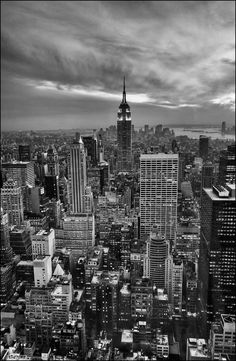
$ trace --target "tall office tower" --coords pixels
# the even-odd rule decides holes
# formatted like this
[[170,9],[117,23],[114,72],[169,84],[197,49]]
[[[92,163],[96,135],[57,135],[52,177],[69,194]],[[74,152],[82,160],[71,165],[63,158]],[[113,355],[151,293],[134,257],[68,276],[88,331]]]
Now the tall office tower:
[[140,161],[140,234],[142,238],[145,235],[149,236],[153,225],[156,224],[160,227],[160,233],[164,236],[167,241],[175,241],[177,222],[177,206],[178,184],[178,154],[166,154],[160,153],[158,154],[141,154]]
[[93,134],[94,135],[86,136],[82,136],[82,141],[83,139],[84,146],[87,150],[87,158],[92,166],[96,166],[98,158],[98,144],[96,135],[95,130]]
[[85,191],[85,187],[87,183],[86,164],[86,157],[85,153],[84,144],[81,137],[79,133],[76,133],[76,138],[71,146],[70,151],[69,177],[70,189],[70,202],[71,210],[70,208],[71,213],[75,214],[83,212],[83,196]]
[[122,288],[120,289],[119,300],[119,323],[118,321],[119,329],[121,330],[126,329],[130,329],[131,327],[131,293],[130,284],[124,283]]
[[30,145],[26,144],[27,145],[19,145],[19,160],[23,162],[30,162],[31,160],[31,152]]
[[153,279],[153,284],[158,288],[164,288],[165,286],[166,268],[165,270],[166,260],[169,254],[169,242],[165,240],[165,237],[160,234],[158,227],[154,225],[151,232],[150,237],[147,242],[146,247],[146,256],[144,259],[144,277]]
[[9,220],[9,224],[12,225],[18,225],[22,224],[24,216],[23,215],[23,203],[22,196],[21,187],[17,186],[17,183],[11,179],[10,179],[4,183],[2,188],[1,189],[1,202],[3,210],[7,213],[8,213]]
[[47,288],[40,288],[36,287],[38,288],[33,288],[26,292],[25,296],[26,302],[25,318],[26,338],[26,342],[35,342],[37,345],[50,344],[52,336],[53,319],[52,306],[51,293],[51,289]]
[[220,155],[219,170],[219,179],[218,179],[220,184],[223,184],[227,182],[231,183],[235,183],[236,175],[236,145],[235,143],[229,146],[228,145],[227,150],[223,150]]
[[42,230],[41,230],[36,233],[32,236],[32,251],[33,259],[37,258],[38,255],[49,255],[53,257],[55,250],[55,230],[53,229],[48,230],[50,231]]
[[50,145],[47,151],[46,161],[45,172],[44,183],[45,195],[50,199],[54,199],[58,200],[59,198],[59,166],[58,155],[54,145]]
[[123,96],[122,101],[119,107],[117,118],[117,134],[118,156],[118,171],[131,171],[132,167],[132,148],[131,125],[131,115],[130,108],[126,100],[125,79],[124,77],[123,92]]
[[57,200],[59,199],[59,166],[58,155],[54,145],[50,145],[47,151],[46,162],[46,169],[45,173],[44,182],[45,193],[48,198],[49,196],[49,199],[53,199],[53,198]]
[[200,251],[199,266],[200,293],[202,310],[205,317],[205,321],[210,321],[215,319],[217,315],[224,313],[235,314],[236,310],[236,297],[235,293],[236,277],[235,264],[236,260],[235,243],[236,208],[235,195],[235,184],[226,184],[226,186],[214,186],[211,188],[204,188],[202,197],[201,218]]
[[8,263],[3,264],[5,265],[1,265],[0,272],[0,294],[1,304],[7,303],[12,296],[14,292],[15,281],[14,266],[12,261]]
[[14,292],[13,287],[14,276],[13,269],[13,251],[10,245],[9,226],[8,219],[8,215],[1,207],[1,217],[0,234],[1,236],[0,249],[0,297],[1,303],[6,303],[10,299]]
[[168,259],[166,261],[166,284],[165,286],[167,290],[169,302],[171,304],[174,314],[179,315],[182,313],[182,308],[183,286],[183,262],[177,255],[173,254],[174,255],[169,255]]
[[83,209],[84,213],[92,213],[94,208],[93,198],[93,194],[90,186],[86,186],[85,189],[85,191],[83,197]]
[[208,156],[209,140],[209,138],[203,135],[200,135],[199,140],[199,155],[202,159],[206,159]]
[[28,200],[27,191],[29,187],[31,189],[35,187],[35,183],[34,166],[33,162],[20,162],[14,161],[10,163],[3,163],[2,165],[3,173],[6,177],[7,180],[12,179],[16,182],[18,187],[21,187],[24,208],[27,209]]
[[149,125],[147,124],[144,125],[144,130],[145,134],[148,134],[149,130]]
[[224,121],[222,122],[221,131],[222,135],[224,135],[226,131],[226,122]]
[[96,316],[97,328],[98,333],[103,330],[107,332],[108,337],[112,336],[114,331],[117,331],[118,325],[118,292],[119,286],[120,276],[119,272],[111,272],[97,271],[93,277],[91,283],[92,305],[91,307]]
[[51,256],[47,255],[39,255],[34,259],[33,263],[34,269],[34,277],[35,287],[41,287],[45,286],[46,287],[52,275],[52,271]]
[[50,145],[47,150],[46,161],[46,166],[47,164],[46,171],[46,175],[49,175],[54,176],[59,175],[59,163],[58,154],[56,150],[54,145]]
[[179,151],[179,147],[177,142],[176,139],[173,139],[171,144],[172,152],[174,153],[178,153]]
[[206,188],[211,188],[213,183],[214,175],[214,167],[212,163],[211,162],[207,162],[203,164],[201,178],[201,189]]
[[155,134],[156,136],[160,136],[162,132],[162,124],[160,124],[156,126],[155,129]]
[[103,146],[101,134],[99,134],[98,147],[98,161],[99,163],[104,162],[104,146]]
[[1,236],[0,249],[0,264],[1,266],[12,261],[13,253],[10,243],[9,226],[8,215],[1,207],[1,219],[0,232]]

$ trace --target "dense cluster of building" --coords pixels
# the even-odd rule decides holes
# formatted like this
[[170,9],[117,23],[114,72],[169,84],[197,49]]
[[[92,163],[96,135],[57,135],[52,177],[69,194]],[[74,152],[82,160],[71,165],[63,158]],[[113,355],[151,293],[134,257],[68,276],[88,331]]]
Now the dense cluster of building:
[[7,144],[3,144],[1,175],[1,318],[2,324],[1,359],[6,360],[153,360],[159,359],[214,360],[233,360],[235,356],[235,311],[236,307],[235,284],[235,234],[236,214],[235,191],[235,144],[230,144],[218,154],[209,145],[209,138],[201,135],[198,149],[194,145],[191,151],[185,151],[189,141],[185,137],[175,138],[172,131],[159,125],[150,130],[147,124],[141,132],[136,132],[131,122],[131,111],[127,102],[124,79],[123,98],[118,110],[117,127],[109,127],[105,135],[103,130],[84,136],[77,132],[73,140],[62,142],[60,146],[49,144],[46,149],[41,145],[19,144],[17,156],[12,155]]

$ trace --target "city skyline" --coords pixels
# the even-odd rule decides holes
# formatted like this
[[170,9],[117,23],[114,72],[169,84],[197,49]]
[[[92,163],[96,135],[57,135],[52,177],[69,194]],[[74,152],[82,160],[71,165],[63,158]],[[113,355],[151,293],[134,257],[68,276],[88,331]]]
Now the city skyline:
[[127,102],[131,105],[133,123],[135,127],[147,124],[151,126],[158,124],[205,124],[219,126],[223,120],[229,125],[234,125],[235,97],[234,83],[235,63],[234,55],[235,43],[234,32],[235,28],[234,1],[145,2],[141,1],[121,2],[70,2],[3,2],[1,3],[2,15],[2,130],[27,130],[68,128],[98,128],[116,124],[116,109],[121,100],[122,83],[124,74],[126,79]]

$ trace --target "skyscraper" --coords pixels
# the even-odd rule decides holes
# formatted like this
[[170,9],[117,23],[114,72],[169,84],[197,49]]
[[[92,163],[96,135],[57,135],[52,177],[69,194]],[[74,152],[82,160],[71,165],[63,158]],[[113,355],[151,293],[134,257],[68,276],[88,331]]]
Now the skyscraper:
[[131,120],[131,115],[130,108],[126,100],[125,79],[124,77],[123,92],[123,96],[121,104],[120,104],[117,116],[117,135],[118,157],[118,171],[130,171],[132,166],[132,153]]
[[58,154],[56,150],[54,145],[50,145],[47,151],[46,163],[47,165],[46,175],[54,176],[59,175],[59,165]]
[[177,218],[177,204],[178,182],[178,154],[166,154],[161,153],[157,154],[141,154],[140,161],[140,233],[141,237],[145,235],[149,236],[153,225],[156,224],[160,227],[160,234],[164,236],[167,241],[174,241],[176,236]]
[[82,136],[82,141],[83,139],[84,146],[87,150],[87,157],[89,160],[92,166],[96,166],[98,157],[97,152],[98,154],[98,147],[96,134],[94,131],[94,134],[89,136]]
[[22,161],[27,162],[31,161],[31,152],[30,145],[28,144],[24,145],[19,145],[19,160]]
[[206,188],[211,188],[212,184],[213,184],[214,174],[214,167],[212,163],[211,162],[207,162],[203,164],[201,178],[201,189]]
[[209,138],[203,135],[200,135],[199,140],[199,155],[202,159],[206,159],[208,156],[209,139]]
[[149,240],[147,242],[147,247],[146,256],[144,260],[144,277],[151,278],[153,282],[157,288],[164,288],[165,286],[166,269],[165,264],[166,266],[166,260],[169,254],[169,242],[166,241],[164,236],[159,233],[158,226],[154,225],[151,232]]
[[235,184],[227,184],[225,187],[221,186],[214,186],[211,188],[203,188],[201,212],[201,229],[200,250],[199,267],[200,289],[201,303],[203,312],[209,321],[214,320],[216,315],[222,313],[235,314],[236,308],[236,304],[235,287],[236,283],[235,278],[235,264],[236,260],[235,245],[236,204],[235,199]]
[[59,166],[58,155],[54,145],[50,145],[47,151],[46,164],[46,168],[44,180],[45,193],[48,198],[49,196],[49,199],[54,199],[58,200],[59,198]]
[[236,145],[235,143],[229,146],[228,145],[227,150],[223,150],[220,155],[219,170],[219,183],[223,184],[227,182],[234,182],[235,184],[236,174]]
[[86,157],[84,148],[84,144],[81,137],[79,133],[76,133],[76,138],[71,146],[70,153],[69,175],[70,191],[70,202],[71,210],[70,208],[71,213],[76,214],[83,212],[83,196],[85,191],[85,187],[87,183],[86,164]]
[[11,261],[13,256],[13,252],[11,247],[10,244],[9,224],[8,218],[8,215],[1,207],[1,216],[0,233],[1,237],[0,248],[0,265],[3,265]]
[[34,169],[34,165],[33,162],[28,162],[24,161],[20,162],[14,161],[10,163],[4,163],[2,164],[3,174],[5,174],[7,179],[11,178],[12,179],[17,182],[17,185],[21,187],[25,187],[27,185],[34,187],[35,185]]
[[168,256],[168,258],[166,262],[166,285],[168,296],[169,301],[172,307],[174,314],[181,314],[182,312],[182,308],[183,286],[183,260],[176,255],[177,254],[173,254]]
[[23,213],[23,204],[21,188],[19,186],[18,187],[16,182],[11,179],[10,179],[4,183],[2,188],[1,189],[1,202],[3,210],[8,214],[9,219],[9,223],[12,225],[20,225],[23,221],[24,216]]

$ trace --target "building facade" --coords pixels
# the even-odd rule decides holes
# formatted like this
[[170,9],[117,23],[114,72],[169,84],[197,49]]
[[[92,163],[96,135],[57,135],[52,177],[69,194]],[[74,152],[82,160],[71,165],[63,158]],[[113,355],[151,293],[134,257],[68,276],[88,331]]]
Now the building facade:
[[70,151],[70,158],[68,170],[69,172],[69,178],[70,200],[70,210],[72,214],[77,214],[83,212],[83,196],[85,191],[85,187],[87,183],[86,164],[86,156],[83,142],[81,137],[79,133],[76,133],[76,138],[71,146]]
[[178,184],[178,154],[168,154],[161,153],[157,154],[141,154],[140,161],[140,233],[141,237],[150,234],[153,225],[156,224],[160,227],[160,233],[165,237],[167,241],[175,241],[177,222],[177,206]]
[[8,181],[4,182],[3,186],[1,189],[1,204],[4,211],[4,212],[8,213],[9,220],[9,224],[12,225],[20,225],[22,224],[24,219],[23,208],[23,201],[21,187],[17,185],[17,183],[12,179],[8,179]]
[[200,289],[201,303],[202,309],[208,321],[213,321],[217,315],[226,313],[235,314],[236,309],[235,280],[235,264],[236,260],[235,243],[236,208],[235,195],[235,184],[227,184],[225,187],[221,186],[214,186],[211,188],[204,188],[202,198],[201,221],[200,247],[199,268]]

